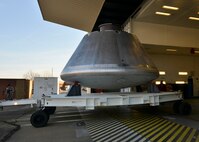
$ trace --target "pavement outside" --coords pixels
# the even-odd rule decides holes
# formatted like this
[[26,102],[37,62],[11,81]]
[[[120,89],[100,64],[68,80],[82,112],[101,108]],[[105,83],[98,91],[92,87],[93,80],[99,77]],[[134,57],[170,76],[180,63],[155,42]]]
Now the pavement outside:
[[10,138],[16,131],[20,129],[20,125],[15,124],[15,119],[16,119],[22,116],[26,113],[27,113],[32,109],[28,106],[9,106],[11,107],[7,107],[1,108],[0,113],[0,142],[3,142]]
[[30,108],[29,104],[24,106],[18,106],[4,107],[4,108],[0,113],[0,142],[5,142],[3,141],[10,142],[41,142],[39,141],[46,142],[54,141],[65,142],[87,142],[91,141],[90,137],[86,128],[85,123],[82,122],[82,119],[77,108],[57,108],[55,117],[54,115],[51,116],[47,126],[46,127],[38,128],[34,128],[30,123],[30,119],[31,115],[35,110],[35,108]]
[[20,129],[20,126],[18,125],[12,124],[5,122],[0,122],[0,141],[3,142],[7,140],[10,136],[18,130]]

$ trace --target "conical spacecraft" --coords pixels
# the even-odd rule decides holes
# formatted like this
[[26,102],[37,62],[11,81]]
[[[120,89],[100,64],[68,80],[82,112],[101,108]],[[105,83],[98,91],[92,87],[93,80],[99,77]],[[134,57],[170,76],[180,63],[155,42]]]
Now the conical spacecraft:
[[157,78],[159,74],[157,69],[144,50],[141,44],[136,36],[134,35],[120,30],[120,28],[111,24],[104,24],[100,26],[100,31],[97,31],[86,34],[82,40],[64,68],[61,74],[61,78],[65,81],[70,83],[79,82],[83,86],[92,88],[109,89],[117,89],[139,85],[144,84],[148,82]]

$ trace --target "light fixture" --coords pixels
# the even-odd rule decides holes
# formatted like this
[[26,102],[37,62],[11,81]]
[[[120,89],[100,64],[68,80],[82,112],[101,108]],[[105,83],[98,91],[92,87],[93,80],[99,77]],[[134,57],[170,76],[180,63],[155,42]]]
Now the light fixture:
[[178,50],[174,49],[166,49],[166,51],[176,52]]
[[159,71],[159,75],[165,75],[166,74],[165,71]]
[[199,12],[198,13],[199,15]]
[[170,13],[160,12],[155,12],[155,14],[160,15],[166,16],[170,16],[171,14]]
[[187,82],[183,81],[175,81],[175,84],[185,84]]
[[199,50],[195,50],[194,53],[199,53]]
[[161,7],[165,9],[175,10],[179,10],[179,8],[178,7],[168,6],[165,5]]
[[155,84],[158,85],[160,84],[160,81],[155,81]]
[[[162,82],[160,81],[155,81],[155,84],[158,85]],[[166,81],[163,81],[163,84],[166,84]]]
[[188,72],[178,72],[178,75],[188,75]]
[[199,20],[199,18],[197,17],[189,17],[190,20]]

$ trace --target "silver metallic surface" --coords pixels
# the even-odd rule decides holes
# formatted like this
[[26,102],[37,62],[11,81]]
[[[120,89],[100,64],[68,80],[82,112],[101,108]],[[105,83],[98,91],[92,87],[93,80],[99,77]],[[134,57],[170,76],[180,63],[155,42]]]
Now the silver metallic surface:
[[138,85],[140,85],[152,80],[156,79],[158,76],[158,70],[149,58],[145,51],[143,50],[142,46],[136,37],[137,36],[122,31],[112,30],[104,28],[105,30],[90,33],[84,36],[82,40],[74,53],[66,65],[61,74],[62,79],[67,82],[73,82],[78,81],[83,86],[94,88],[109,89],[116,89]]

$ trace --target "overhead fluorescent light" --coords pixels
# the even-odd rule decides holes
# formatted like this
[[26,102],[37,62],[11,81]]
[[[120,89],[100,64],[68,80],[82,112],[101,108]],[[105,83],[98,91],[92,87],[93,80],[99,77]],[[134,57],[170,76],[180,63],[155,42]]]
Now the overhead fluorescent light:
[[[162,82],[160,81],[155,81],[155,84],[158,85]],[[166,84],[166,81],[163,81],[163,84]]]
[[166,51],[176,52],[178,50],[174,49],[166,49]]
[[159,75],[165,75],[166,74],[165,71],[159,71]]
[[166,9],[175,10],[179,10],[179,8],[178,7],[168,6],[164,5],[162,8]]
[[187,82],[183,81],[175,81],[175,84],[185,84]]
[[155,12],[155,14],[160,15],[166,16],[170,16],[171,14],[170,13],[160,12]]
[[155,81],[155,84],[158,85],[160,84],[160,81]]
[[178,72],[179,75],[188,75],[188,72]]
[[190,20],[199,20],[199,18],[197,17],[189,17]]

